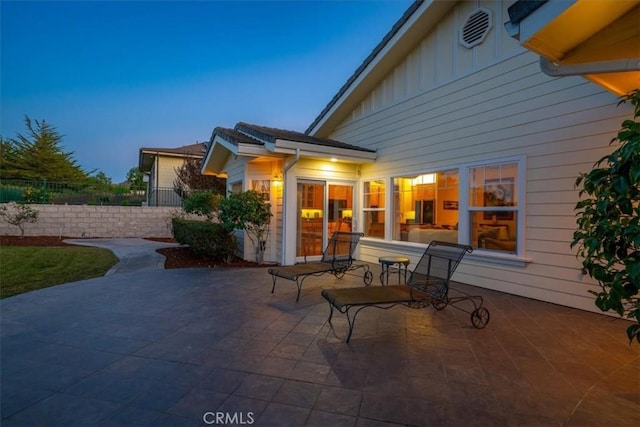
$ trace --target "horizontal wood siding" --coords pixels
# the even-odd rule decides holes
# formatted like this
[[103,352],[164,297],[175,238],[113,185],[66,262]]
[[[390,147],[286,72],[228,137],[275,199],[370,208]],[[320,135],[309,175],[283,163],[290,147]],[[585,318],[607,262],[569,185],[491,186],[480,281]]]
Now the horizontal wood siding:
[[[617,106],[617,97],[580,77],[550,78],[540,71],[537,56],[522,50],[503,30],[506,2],[461,2],[371,94],[365,101],[371,108],[358,110],[336,128],[330,137],[378,151],[376,163],[361,166],[361,180],[376,179],[507,157],[524,158],[526,194],[525,237],[524,266],[507,265],[478,256],[465,260],[454,278],[466,283],[583,309],[596,311],[590,291],[597,289],[597,284],[580,273],[581,265],[570,245],[575,227],[575,205],[579,198],[574,186],[578,173],[589,171],[595,162],[611,150],[609,143],[616,134],[622,121],[631,116],[632,110],[628,105]],[[485,42],[470,52],[457,44],[457,32],[468,13],[480,4],[494,11],[494,26]],[[359,249],[359,258],[376,263],[379,256],[389,254],[410,256],[414,265],[424,248],[364,239]]]

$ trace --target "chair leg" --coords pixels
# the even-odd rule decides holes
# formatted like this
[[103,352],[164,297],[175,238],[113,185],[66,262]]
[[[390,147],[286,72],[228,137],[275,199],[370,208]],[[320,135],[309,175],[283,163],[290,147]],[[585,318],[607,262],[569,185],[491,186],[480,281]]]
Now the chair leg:
[[299,300],[302,287],[302,282],[304,279],[302,281],[296,280],[297,289],[297,293],[296,302],[300,301]]
[[273,283],[271,293],[274,293],[276,282],[277,276],[273,275],[272,274],[272,279]]

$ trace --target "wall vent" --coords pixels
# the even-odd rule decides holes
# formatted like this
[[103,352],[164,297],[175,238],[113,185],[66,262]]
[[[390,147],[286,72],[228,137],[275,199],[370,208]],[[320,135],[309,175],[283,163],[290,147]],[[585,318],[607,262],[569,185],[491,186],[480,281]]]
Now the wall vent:
[[460,32],[460,36],[459,40],[460,44],[469,49],[483,42],[491,29],[492,25],[492,15],[490,10],[485,8],[478,8],[471,13],[466,19]]

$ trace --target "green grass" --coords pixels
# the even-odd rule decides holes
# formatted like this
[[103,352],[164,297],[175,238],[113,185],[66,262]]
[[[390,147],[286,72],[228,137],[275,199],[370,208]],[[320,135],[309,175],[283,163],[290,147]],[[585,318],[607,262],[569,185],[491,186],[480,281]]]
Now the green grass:
[[117,263],[117,257],[110,251],[102,248],[67,246],[52,247],[0,246],[0,299],[23,293],[47,287],[90,278],[103,276],[109,269]]

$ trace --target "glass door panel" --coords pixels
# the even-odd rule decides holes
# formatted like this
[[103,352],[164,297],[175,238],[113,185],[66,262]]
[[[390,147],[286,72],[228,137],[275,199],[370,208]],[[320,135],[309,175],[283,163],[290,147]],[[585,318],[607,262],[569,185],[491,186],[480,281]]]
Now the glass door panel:
[[298,181],[297,188],[297,216],[296,249],[296,256],[301,258],[321,256],[323,252],[325,239],[324,227],[325,215],[325,183],[320,181]]
[[331,236],[336,231],[353,231],[352,223],[353,213],[353,185],[349,184],[328,184],[328,199],[327,222],[327,236]]

